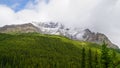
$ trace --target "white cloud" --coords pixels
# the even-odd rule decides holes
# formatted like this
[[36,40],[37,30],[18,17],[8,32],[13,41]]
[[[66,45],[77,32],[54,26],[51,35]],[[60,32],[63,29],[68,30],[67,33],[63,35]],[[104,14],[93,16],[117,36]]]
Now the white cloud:
[[4,5],[0,6],[0,25],[3,25],[8,24],[12,22],[13,22],[14,18],[15,20],[15,15],[13,10]]
[[120,41],[119,43],[120,37],[120,30],[119,32],[120,26],[120,7],[120,1],[118,0],[50,0],[48,4],[45,3],[44,0],[36,0],[34,5],[31,1],[26,5],[25,9],[22,10],[16,13],[11,9],[7,6],[0,5],[0,25],[11,24],[25,23],[33,21],[53,21],[63,23],[68,26],[72,27],[89,28],[94,31],[99,32],[101,32],[107,35],[115,44],[120,45]]

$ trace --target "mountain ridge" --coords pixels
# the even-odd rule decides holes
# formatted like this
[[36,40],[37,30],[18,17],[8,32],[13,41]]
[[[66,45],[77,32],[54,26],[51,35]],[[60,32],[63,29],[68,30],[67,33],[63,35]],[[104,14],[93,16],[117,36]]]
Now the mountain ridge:
[[98,33],[93,32],[88,29],[80,30],[82,29],[74,29],[66,28],[63,24],[51,22],[46,23],[42,23],[38,22],[39,23],[33,22],[35,23],[30,23],[15,25],[6,25],[2,27],[0,27],[0,33],[24,33],[35,32],[45,34],[59,35],[67,37],[74,40],[86,41],[95,43],[99,44],[103,44],[102,43],[104,40],[108,45],[109,48],[113,48],[118,49],[119,47],[111,42],[106,35],[105,35],[101,33],[100,33],[96,32]]

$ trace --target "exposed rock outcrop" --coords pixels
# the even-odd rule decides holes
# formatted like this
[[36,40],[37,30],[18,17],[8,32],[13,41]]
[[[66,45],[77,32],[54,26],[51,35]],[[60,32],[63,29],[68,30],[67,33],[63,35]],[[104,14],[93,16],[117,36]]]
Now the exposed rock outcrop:
[[96,33],[92,32],[88,29],[85,30],[85,35],[84,33],[83,38],[87,39],[85,41],[93,42],[98,44],[102,44],[104,40],[108,45],[108,47],[112,48],[116,48],[114,49],[118,48],[118,46],[114,44],[109,40],[107,36],[101,33]]
[[0,27],[0,32],[3,33],[14,33],[12,32],[17,33],[19,33],[17,32],[22,33],[36,32],[40,32],[40,28],[39,30],[37,27],[30,23],[26,23],[28,24],[15,25],[5,25],[4,27]]

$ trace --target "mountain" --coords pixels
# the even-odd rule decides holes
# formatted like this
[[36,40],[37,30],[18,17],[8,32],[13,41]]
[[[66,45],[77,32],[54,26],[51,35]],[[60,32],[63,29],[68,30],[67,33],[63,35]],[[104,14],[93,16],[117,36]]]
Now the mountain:
[[95,43],[100,44],[104,43],[102,42],[105,41],[108,45],[108,47],[118,49],[118,46],[114,44],[109,40],[107,36],[101,33],[97,33],[93,32],[88,29],[72,28],[66,28],[63,24],[51,22],[43,22],[45,23],[41,22],[32,22],[34,23],[30,23],[18,25],[7,25],[0,28],[0,32],[3,33],[19,33],[17,32],[22,33],[35,32],[45,34],[59,35],[67,37],[74,40],[86,41]]

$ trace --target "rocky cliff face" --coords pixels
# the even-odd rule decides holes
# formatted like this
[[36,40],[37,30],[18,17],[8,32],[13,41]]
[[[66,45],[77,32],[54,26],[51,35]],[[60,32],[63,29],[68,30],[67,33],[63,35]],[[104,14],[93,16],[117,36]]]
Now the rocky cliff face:
[[30,23],[26,23],[28,24],[15,25],[5,25],[4,27],[0,27],[0,32],[3,33],[14,33],[12,32],[17,33],[19,33],[17,32],[22,33],[35,32],[40,32],[40,30],[32,24]]
[[108,37],[101,33],[96,33],[92,32],[88,29],[85,29],[85,35],[84,33],[83,38],[87,39],[85,41],[93,42],[98,44],[102,44],[104,40],[108,45],[108,47],[113,48],[118,48],[118,46],[112,43],[108,38]]
[[78,28],[77,29],[75,28],[69,29],[71,28],[67,28],[63,25],[59,23],[50,22],[48,23],[34,23],[34,25],[30,23],[18,25],[7,25],[3,27],[0,27],[0,32],[3,33],[14,33],[12,32],[17,33],[24,33],[35,32],[45,34],[49,34],[60,35],[65,36],[71,39],[85,41],[91,42],[99,44],[102,44],[104,40],[108,45],[108,47],[118,49],[118,46],[114,45],[104,34],[100,33],[91,32],[89,29],[82,30]]

